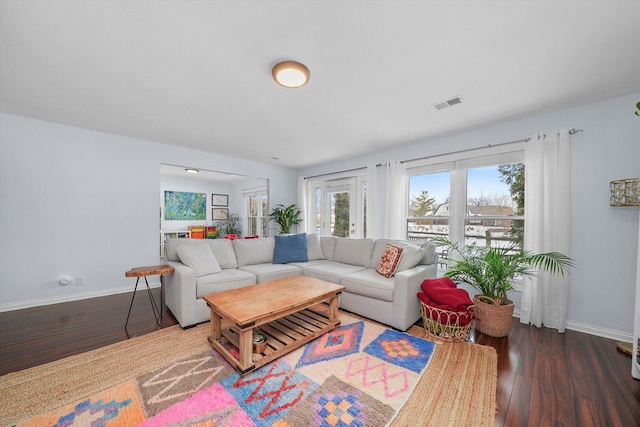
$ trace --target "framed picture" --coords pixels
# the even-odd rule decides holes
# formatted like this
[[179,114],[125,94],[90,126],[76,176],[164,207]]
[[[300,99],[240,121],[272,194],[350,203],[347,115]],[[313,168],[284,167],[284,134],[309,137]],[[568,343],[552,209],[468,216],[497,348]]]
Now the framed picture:
[[164,216],[164,220],[206,220],[206,193],[196,193],[173,191],[165,191]]
[[224,220],[228,218],[228,208],[212,208],[212,220]]
[[211,205],[214,206],[218,206],[227,207],[228,205],[228,195],[224,194],[212,194],[211,197]]

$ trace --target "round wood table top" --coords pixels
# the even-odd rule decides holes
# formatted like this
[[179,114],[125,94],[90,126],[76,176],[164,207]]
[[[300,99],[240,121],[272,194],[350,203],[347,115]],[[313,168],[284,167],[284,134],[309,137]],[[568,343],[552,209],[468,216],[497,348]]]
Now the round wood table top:
[[165,265],[146,266],[133,268],[130,270],[125,272],[125,277],[140,277],[152,275],[158,275],[169,274],[174,272],[174,268],[168,265],[164,264]]

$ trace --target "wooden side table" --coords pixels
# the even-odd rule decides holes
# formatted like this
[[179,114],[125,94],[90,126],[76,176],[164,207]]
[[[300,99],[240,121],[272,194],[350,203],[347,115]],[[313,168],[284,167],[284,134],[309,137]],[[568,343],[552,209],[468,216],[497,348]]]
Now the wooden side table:
[[[164,308],[164,274],[169,274],[174,272],[174,268],[166,264],[164,265],[146,266],[133,268],[125,273],[125,277],[136,277],[136,283],[125,325],[125,331],[127,328],[128,322],[135,297],[140,277],[144,277],[145,282],[157,326],[161,329],[162,327],[162,319]],[[153,296],[146,277],[151,275],[160,275],[161,291],[160,301],[161,299],[160,310],[158,307]]]

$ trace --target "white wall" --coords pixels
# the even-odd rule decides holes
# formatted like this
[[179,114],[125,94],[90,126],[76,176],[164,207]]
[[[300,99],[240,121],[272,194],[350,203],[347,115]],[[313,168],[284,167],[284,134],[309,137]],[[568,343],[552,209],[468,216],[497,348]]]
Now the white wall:
[[[159,262],[158,255],[160,164],[184,164],[198,168],[263,177],[270,180],[271,204],[291,204],[296,202],[296,173],[290,169],[215,155],[147,141],[113,135],[0,113],[0,311],[133,290],[134,282],[123,274],[134,266],[154,265]],[[86,275],[86,286],[59,286],[58,279],[63,275]]]
[[[568,328],[621,339],[630,339],[633,326],[639,208],[611,208],[608,203],[610,180],[640,176],[640,118],[634,115],[635,105],[640,99],[639,93],[597,103],[533,116],[431,139],[295,172],[288,169],[128,138],[4,114],[0,114],[0,310],[65,300],[132,289],[134,284],[123,273],[131,267],[158,263],[158,189],[160,185],[160,164],[186,164],[194,167],[263,177],[270,180],[270,205],[296,203],[296,177],[343,170],[392,159],[409,159],[525,138],[539,131],[548,132],[563,128],[576,128],[585,130],[572,137],[571,255],[579,264],[571,275]],[[87,284],[83,287],[57,285],[57,279],[64,274],[86,274]],[[514,293],[513,298],[519,308],[520,296]]]
[[[381,162],[389,160],[404,160],[440,154],[526,138],[537,132],[551,132],[564,128],[584,129],[572,137],[571,186],[571,239],[570,256],[576,260],[577,268],[571,273],[568,313],[568,328],[614,338],[631,340],[633,324],[634,302],[639,208],[613,208],[609,206],[609,181],[623,178],[640,177],[640,118],[634,115],[636,103],[640,101],[639,93],[587,105],[533,116],[404,145],[392,150],[381,151],[342,161],[297,171],[300,177],[366,166],[369,162]],[[519,310],[520,295],[512,292],[512,298]],[[445,114],[455,114],[455,109],[441,111]],[[455,108],[466,108],[464,103]]]

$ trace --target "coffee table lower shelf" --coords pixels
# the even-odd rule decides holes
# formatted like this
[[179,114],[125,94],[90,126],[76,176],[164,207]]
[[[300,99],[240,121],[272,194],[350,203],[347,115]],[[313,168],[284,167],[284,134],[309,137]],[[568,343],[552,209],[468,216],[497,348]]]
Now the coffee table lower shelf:
[[212,346],[243,375],[248,373],[317,338],[333,329],[340,324],[339,320],[332,322],[328,316],[308,308],[289,315],[255,327],[251,328],[253,334],[263,334],[266,338],[266,348],[262,353],[252,353],[252,363],[248,366],[243,366],[238,358],[240,329],[234,326],[230,328],[222,330],[220,340],[214,340],[211,336],[207,338]]

